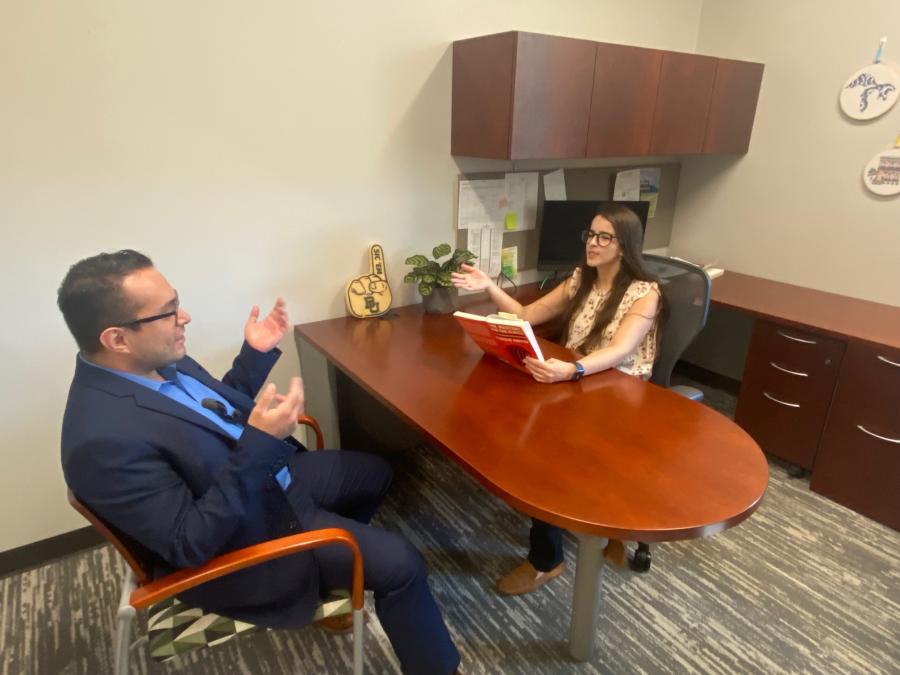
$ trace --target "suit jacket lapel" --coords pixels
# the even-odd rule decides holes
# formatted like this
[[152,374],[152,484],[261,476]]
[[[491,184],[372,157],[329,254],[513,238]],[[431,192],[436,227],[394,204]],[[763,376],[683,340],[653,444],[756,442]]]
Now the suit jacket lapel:
[[[83,386],[99,389],[118,397],[131,397],[138,406],[178,418],[212,431],[233,442],[233,438],[221,428],[202,415],[156,391],[117,375],[85,363],[78,357],[76,364],[75,382]],[[203,382],[224,396],[222,389],[229,390],[218,382],[219,387],[211,387],[210,378],[206,377]],[[196,377],[195,373],[191,372],[192,376]]]

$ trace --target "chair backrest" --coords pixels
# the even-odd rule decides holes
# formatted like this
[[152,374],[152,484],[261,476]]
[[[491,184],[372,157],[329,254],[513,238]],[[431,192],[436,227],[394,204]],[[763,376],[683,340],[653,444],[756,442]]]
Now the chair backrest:
[[140,561],[133,552],[144,548],[106,522],[80,501],[72,491],[68,489],[68,500],[71,506],[90,522],[92,526],[100,532],[106,540],[110,542],[123,557],[134,573],[139,585],[143,586],[152,580],[151,570]]
[[711,292],[711,281],[703,269],[690,263],[661,256],[647,254],[643,256],[647,269],[660,278],[661,291],[668,305],[668,318],[662,329],[662,339],[659,345],[651,381],[663,387],[669,387],[673,368],[682,354],[706,324]]

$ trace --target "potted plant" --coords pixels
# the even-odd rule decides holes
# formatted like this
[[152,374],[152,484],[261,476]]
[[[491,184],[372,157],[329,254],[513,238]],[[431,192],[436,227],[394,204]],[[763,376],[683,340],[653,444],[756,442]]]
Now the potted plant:
[[404,278],[404,282],[417,283],[427,313],[452,313],[456,308],[457,288],[451,284],[451,273],[458,271],[463,263],[468,263],[476,258],[474,254],[466,250],[455,249],[449,259],[441,263],[437,260],[451,254],[451,245],[444,243],[435,247],[432,252],[433,260],[419,254],[408,257],[404,262],[414,268]]

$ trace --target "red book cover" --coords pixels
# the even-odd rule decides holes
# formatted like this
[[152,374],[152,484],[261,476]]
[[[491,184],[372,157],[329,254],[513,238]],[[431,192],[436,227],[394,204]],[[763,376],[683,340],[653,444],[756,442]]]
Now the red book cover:
[[521,370],[525,370],[522,360],[527,356],[543,361],[543,356],[530,324],[526,321],[518,319],[509,319],[493,316],[488,317],[457,311],[453,315],[473,341],[487,353],[492,355],[504,362]]

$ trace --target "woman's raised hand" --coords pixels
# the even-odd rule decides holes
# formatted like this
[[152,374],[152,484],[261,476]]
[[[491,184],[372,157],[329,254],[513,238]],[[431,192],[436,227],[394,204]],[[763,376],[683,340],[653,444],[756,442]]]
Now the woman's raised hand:
[[451,273],[451,282],[458,288],[470,291],[476,291],[488,289],[494,283],[490,276],[482,270],[467,264],[462,264],[460,268],[464,271]]

